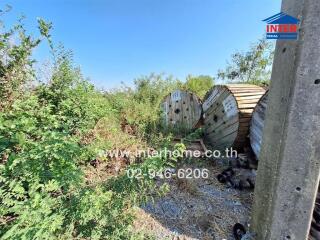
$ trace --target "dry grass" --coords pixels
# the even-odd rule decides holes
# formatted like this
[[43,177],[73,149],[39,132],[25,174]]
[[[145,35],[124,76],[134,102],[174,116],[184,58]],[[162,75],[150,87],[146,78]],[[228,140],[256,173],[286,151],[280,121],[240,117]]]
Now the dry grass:
[[[170,235],[170,233],[176,236],[182,236],[186,239],[215,239],[219,240],[224,239],[232,239],[232,227],[237,222],[245,224],[248,220],[251,208],[252,196],[252,192],[245,191],[241,192],[234,189],[227,189],[225,185],[219,183],[215,176],[222,171],[224,166],[212,164],[211,161],[205,166],[210,172],[209,179],[171,179],[167,181],[171,189],[167,196],[156,200],[155,205],[150,205],[142,209],[148,216],[148,218],[142,215],[144,219],[139,219],[139,224],[146,222],[154,227],[149,227],[157,239],[162,239],[163,233]],[[196,168],[197,166],[196,161],[189,164],[183,164],[183,167]]]
[[176,181],[177,186],[180,191],[183,191],[192,195],[193,196],[198,196],[200,193],[196,182],[192,179],[181,178],[177,178]]
[[133,135],[130,134],[134,133],[126,130],[128,130],[125,126],[123,127],[116,117],[108,116],[99,120],[96,125],[82,140],[84,144],[88,145],[94,142],[94,146],[100,149],[112,151],[124,151],[129,154],[125,156],[100,156],[90,162],[90,165],[85,165],[83,171],[84,171],[86,180],[89,185],[93,185],[100,182],[104,181],[113,176],[118,176],[129,164],[141,160],[137,158],[136,154],[139,150],[143,150],[147,149],[147,144],[140,139]]

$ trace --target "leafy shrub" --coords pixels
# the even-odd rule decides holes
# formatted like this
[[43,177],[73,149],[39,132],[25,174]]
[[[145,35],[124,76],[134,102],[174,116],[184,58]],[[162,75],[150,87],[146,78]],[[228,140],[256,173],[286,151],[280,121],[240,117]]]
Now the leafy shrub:
[[52,239],[54,233],[63,229],[64,213],[59,211],[62,206],[63,199],[70,190],[82,183],[82,175],[77,164],[77,160],[82,151],[75,138],[59,130],[61,126],[56,115],[52,115],[52,105],[42,106],[34,95],[22,100],[15,101],[10,111],[0,113],[0,148],[2,164],[0,170],[1,177],[0,182],[1,223],[0,233],[3,239]]
[[[0,111],[0,239],[136,239],[130,228],[133,218],[132,207],[150,199],[155,194],[163,194],[167,189],[166,185],[158,186],[153,178],[131,179],[123,171],[119,176],[90,183],[84,173],[89,161],[95,158],[98,151],[119,148],[127,148],[131,145],[145,144],[144,141],[152,138],[159,139],[157,130],[159,105],[164,96],[182,83],[169,77],[165,79],[157,75],[136,79],[136,89],[127,89],[106,94],[99,92],[82,75],[80,69],[74,66],[71,52],[55,48],[50,35],[51,23],[47,23],[40,19],[38,23],[41,37],[46,38],[53,53],[54,65],[49,82],[42,83],[33,88],[26,87],[34,78],[33,61],[31,57],[32,51],[40,42],[40,38],[33,39],[26,32],[21,21],[14,29],[0,33],[0,96],[8,101],[1,102]],[[156,171],[162,171],[165,166],[175,164],[166,156],[145,159],[142,163],[128,166],[133,169],[140,168],[146,174],[150,168]],[[133,126],[135,136],[123,132],[122,124]],[[16,34],[20,36],[18,44],[11,46],[8,40]],[[139,235],[140,240],[144,236]]]
[[[139,133],[155,127],[157,119],[157,106],[161,95],[154,99],[144,97],[145,86],[138,91],[116,92],[106,96],[97,90],[86,80],[82,76],[80,70],[73,65],[72,55],[64,51],[55,51],[55,63],[51,80],[47,83],[43,83],[31,90],[27,88],[19,88],[32,79],[16,79],[20,87],[11,87],[12,98],[6,108],[2,108],[0,113],[0,239],[136,239],[130,227],[133,220],[132,207],[150,198],[154,194],[163,194],[167,188],[156,185],[154,179],[149,178],[139,179],[131,179],[125,174],[109,179],[103,179],[90,186],[83,171],[87,168],[86,164],[96,156],[97,151],[114,148],[120,134],[125,136],[118,143],[123,147],[141,142],[138,138],[122,133],[121,124],[125,115],[127,123],[137,126]],[[152,168],[156,171],[161,171],[168,162],[167,156],[147,159],[141,165],[135,164],[132,168],[142,168],[145,172]],[[50,38],[49,30],[51,26],[40,21],[42,35],[47,38],[52,49],[53,45]],[[26,68],[33,66],[23,63]],[[19,64],[13,63],[17,68]]]
[[165,96],[174,90],[182,87],[182,83],[178,80],[173,78],[170,76],[166,77],[162,75],[151,74],[150,76],[144,76],[135,80],[135,84],[134,88],[125,88],[115,91],[107,93],[106,96],[114,109],[116,110],[120,117],[121,121],[132,126],[137,129],[136,134],[139,137],[149,142],[155,142],[162,135],[159,135],[159,129],[161,129],[160,112],[160,104]]
[[186,80],[186,81],[183,86],[186,89],[194,93],[199,97],[200,97],[202,100],[208,90],[213,87],[214,82],[214,78],[213,78],[209,76],[202,75],[198,76],[193,76],[189,75]]
[[[79,164],[87,150],[85,146],[81,146],[78,137],[69,134],[63,126],[65,122],[61,121],[61,116],[54,114],[54,109],[52,105],[43,105],[36,96],[30,96],[23,100],[17,100],[12,106],[12,110],[0,113],[0,144],[2,164],[0,170],[1,177],[0,182],[0,235],[2,239],[45,239],[60,238],[64,239],[77,238],[104,239],[130,239],[130,225],[133,219],[131,212],[131,206],[147,200],[151,192],[163,193],[165,189],[155,185],[154,180],[149,178],[141,179],[130,179],[125,174],[94,186],[86,185],[84,177]],[[160,158],[148,158],[140,165],[132,165],[133,168],[140,168],[146,172],[151,168],[157,171],[162,170],[168,163],[167,156]]]
[[52,79],[49,83],[41,84],[36,90],[38,97],[44,104],[48,104],[52,106],[53,113],[60,116],[60,120],[64,122],[64,130],[73,133],[77,131],[85,132],[94,127],[95,123],[102,117],[113,112],[109,103],[102,94],[94,89],[94,86],[84,79],[79,69],[73,66],[72,55],[70,52],[60,51],[53,70]]
[[[14,27],[7,29],[3,22],[0,19],[0,23],[2,30],[0,33],[0,100],[1,98],[0,106],[0,110],[8,108],[11,104],[20,94],[26,83],[34,78],[34,69],[32,68],[35,61],[31,56],[33,49],[39,45],[43,37],[47,37],[51,28],[51,23],[47,23],[41,19],[38,20],[39,23],[40,37],[34,38],[26,33],[23,22],[23,16]],[[1,13],[10,11],[11,7],[9,6]]]

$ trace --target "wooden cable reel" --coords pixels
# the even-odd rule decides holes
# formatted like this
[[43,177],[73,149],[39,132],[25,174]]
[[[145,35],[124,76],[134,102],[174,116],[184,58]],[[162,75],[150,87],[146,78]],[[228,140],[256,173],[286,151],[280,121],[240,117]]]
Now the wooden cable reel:
[[205,142],[214,149],[222,150],[226,148],[232,147],[239,149],[247,145],[247,137],[249,133],[249,126],[253,110],[261,97],[266,92],[263,88],[255,85],[247,84],[231,84],[227,85],[217,85],[207,92],[203,102]]
[[250,126],[250,136],[249,134],[250,139],[250,143],[253,151],[257,159],[259,159],[260,152],[262,144],[263,131],[265,120],[266,112],[268,97],[268,90],[261,98],[254,109]]
[[201,102],[199,98],[194,94],[188,91],[179,90],[175,90],[164,98],[163,102],[161,104],[162,114],[162,118],[166,127],[170,128],[174,128],[176,130],[182,129],[188,131],[196,127],[200,120],[202,112]]

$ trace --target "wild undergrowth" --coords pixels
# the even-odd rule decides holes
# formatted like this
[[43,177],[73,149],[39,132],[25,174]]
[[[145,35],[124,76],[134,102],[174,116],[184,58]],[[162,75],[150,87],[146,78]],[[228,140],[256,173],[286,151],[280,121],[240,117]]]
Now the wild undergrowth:
[[[165,166],[172,166],[176,160],[165,156],[140,159],[138,163],[129,164],[116,175],[103,178],[99,177],[94,181],[88,179],[94,175],[97,162],[109,162],[110,158],[96,159],[100,150],[125,149],[135,146],[140,149],[149,146],[160,148],[167,142],[167,137],[160,133],[160,126],[158,106],[163,96],[178,86],[180,82],[170,77],[166,78],[160,75],[153,75],[136,79],[135,88],[125,88],[108,92],[97,91],[92,84],[82,76],[80,69],[74,66],[71,52],[55,47],[51,39],[50,32],[52,25],[40,19],[38,23],[40,32],[39,37],[29,36],[24,28],[23,21],[19,21],[17,25],[0,33],[0,78],[1,82],[0,93],[1,98],[0,111],[0,239],[137,239],[144,236],[131,232],[131,224],[134,218],[132,207],[149,200],[155,195],[162,194],[166,191],[166,186],[156,184],[155,179],[146,177],[141,179],[130,178],[126,175],[125,168],[140,168],[143,172],[163,170]],[[40,44],[44,44],[46,39],[53,54],[53,67],[47,82],[36,81],[32,51]]]

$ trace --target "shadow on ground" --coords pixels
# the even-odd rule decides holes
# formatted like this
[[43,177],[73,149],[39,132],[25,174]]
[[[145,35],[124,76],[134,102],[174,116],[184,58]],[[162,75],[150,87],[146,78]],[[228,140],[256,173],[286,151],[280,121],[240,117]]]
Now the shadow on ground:
[[[215,239],[219,240],[226,239],[233,239],[232,234],[232,227],[237,222],[244,224],[248,223],[251,207],[253,192],[247,191],[243,191],[227,188],[216,180],[216,175],[223,170],[223,166],[219,165],[214,165],[208,163],[201,168],[206,168],[210,171],[209,178],[205,179],[171,179],[166,181],[170,186],[171,190],[166,196],[158,199],[153,203],[149,203],[141,207],[138,211],[136,224],[137,230],[149,233],[153,235],[158,239],[184,239],[188,240],[195,239]],[[200,168],[193,163],[182,167]]]

